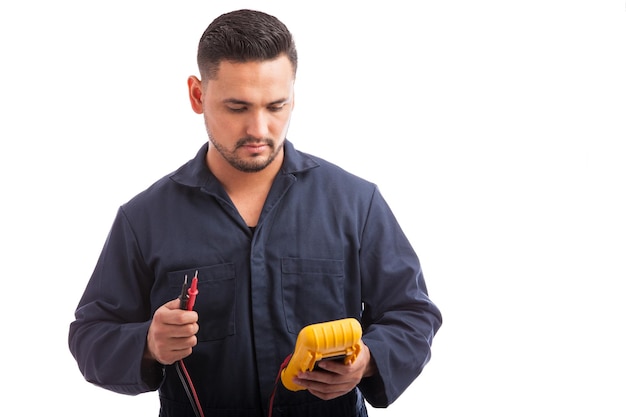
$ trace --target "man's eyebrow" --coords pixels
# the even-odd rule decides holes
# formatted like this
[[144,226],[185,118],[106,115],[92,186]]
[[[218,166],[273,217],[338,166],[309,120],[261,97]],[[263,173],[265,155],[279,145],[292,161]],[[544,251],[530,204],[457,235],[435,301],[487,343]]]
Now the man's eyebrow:
[[[223,103],[226,104],[243,105],[248,106],[253,104],[244,100],[233,98],[228,98],[223,100]],[[268,106],[270,106],[288,103],[291,100],[288,98],[281,98],[268,103]]]
[[243,100],[232,98],[228,98],[223,100],[223,103],[226,104],[246,105],[248,105],[252,104]]
[[284,97],[286,98],[283,98],[273,101],[269,103],[270,107],[271,105],[275,105],[284,104],[289,102],[292,100],[288,97]]

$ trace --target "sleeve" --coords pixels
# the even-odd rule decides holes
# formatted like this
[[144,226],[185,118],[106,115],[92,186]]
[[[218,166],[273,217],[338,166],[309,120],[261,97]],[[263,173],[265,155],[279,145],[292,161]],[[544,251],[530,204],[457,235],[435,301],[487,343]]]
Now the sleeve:
[[368,346],[378,368],[378,375],[362,379],[359,388],[368,402],[375,407],[386,407],[398,398],[422,371],[430,358],[433,338],[443,322],[438,308],[429,298],[419,260],[413,249],[380,192],[377,188],[373,195],[369,213],[363,231],[360,260],[362,277],[362,295],[364,307],[362,318],[364,344]]
[[87,381],[112,391],[132,395],[156,390],[163,379],[162,369],[158,365],[154,366],[142,363],[147,334],[152,314],[150,304],[150,291],[152,276],[144,262],[134,234],[121,208],[120,207],[95,268],[75,312],[75,320],[70,324],[68,341],[70,350],[77,362],[80,370]]

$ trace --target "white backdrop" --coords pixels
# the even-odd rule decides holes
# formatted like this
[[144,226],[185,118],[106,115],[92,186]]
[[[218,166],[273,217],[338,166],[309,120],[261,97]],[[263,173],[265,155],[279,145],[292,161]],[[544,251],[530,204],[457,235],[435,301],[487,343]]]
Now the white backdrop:
[[202,31],[217,14],[241,7],[259,8],[279,16],[294,32],[300,55],[295,112],[288,137],[301,149],[321,156],[379,184],[421,258],[432,298],[441,307],[445,322],[434,342],[432,362],[401,398],[386,410],[369,409],[372,416],[544,416],[565,415],[624,416],[626,382],[623,282],[626,277],[625,165],[626,111],[626,6],[623,1],[593,0],[316,1],[53,1],[3,2],[0,8],[0,163],[3,199],[1,225],[3,283],[2,324],[3,387],[0,406],[24,415],[157,416],[158,401],[154,393],[131,397],[111,393],[84,382],[67,347],[67,328],[119,205],[192,157],[206,138],[201,117],[192,112],[186,99],[186,76],[196,73],[195,48]]

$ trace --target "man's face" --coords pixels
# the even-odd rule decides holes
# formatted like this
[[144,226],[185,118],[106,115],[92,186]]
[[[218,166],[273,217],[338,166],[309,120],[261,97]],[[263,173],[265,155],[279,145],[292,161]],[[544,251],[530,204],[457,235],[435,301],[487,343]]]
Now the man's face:
[[223,61],[220,65],[216,78],[202,82],[202,111],[210,141],[209,152],[218,152],[223,159],[236,169],[245,172],[257,172],[268,166],[282,150],[294,104],[294,79],[292,66],[286,55],[270,61],[239,63]]

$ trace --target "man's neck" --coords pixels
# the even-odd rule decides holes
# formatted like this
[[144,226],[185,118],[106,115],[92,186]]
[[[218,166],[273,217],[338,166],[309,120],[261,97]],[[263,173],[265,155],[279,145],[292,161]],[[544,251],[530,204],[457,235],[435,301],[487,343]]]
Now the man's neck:
[[282,150],[270,164],[260,171],[251,173],[247,172],[243,172],[233,167],[216,152],[207,154],[207,163],[210,169],[223,186],[245,223],[250,227],[257,226],[262,209],[274,179],[279,171],[281,167],[284,157],[284,150]]
[[261,189],[268,188],[281,168],[284,157],[284,150],[280,152],[272,162],[268,166],[261,170],[256,172],[244,172],[232,166],[217,152],[208,151],[206,159],[206,163],[211,171],[224,187],[228,193],[252,192],[256,189]]

